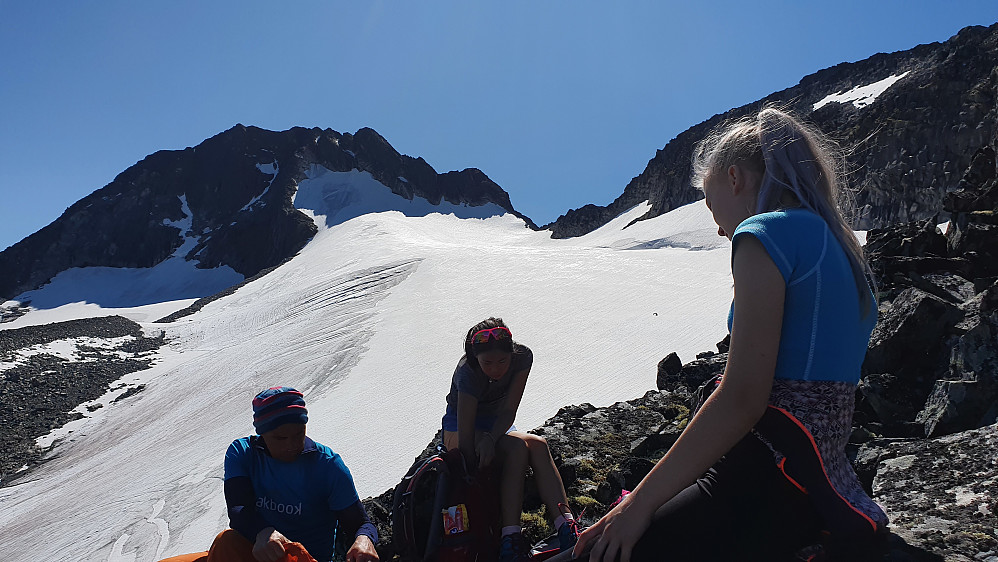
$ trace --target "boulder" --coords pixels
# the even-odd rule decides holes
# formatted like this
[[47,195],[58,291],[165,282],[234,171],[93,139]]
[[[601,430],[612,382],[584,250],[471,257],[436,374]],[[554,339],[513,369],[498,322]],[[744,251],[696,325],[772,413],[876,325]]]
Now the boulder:
[[658,374],[656,380],[657,388],[661,390],[669,389],[679,382],[679,375],[682,368],[682,362],[676,353],[672,352],[659,362],[657,370]]
[[998,458],[998,424],[930,440],[884,440],[867,446],[867,455],[875,455],[878,460],[877,472],[873,480],[873,498],[884,507],[891,520],[891,530],[910,544],[950,560],[995,560],[998,556]]
[[650,460],[640,457],[631,457],[624,460],[608,473],[606,480],[597,487],[596,499],[605,505],[610,505],[619,497],[623,490],[632,491],[656,464]]
[[921,257],[930,256],[943,257],[947,256],[947,239],[936,226],[937,219],[933,218],[925,220],[907,223],[868,231],[865,247],[866,252],[871,255],[883,255],[913,257]]
[[957,274],[945,272],[937,273],[930,273],[922,275],[912,271],[910,277],[915,287],[958,306],[971,299],[976,295],[976,289],[973,282]]
[[956,306],[917,288],[911,287],[903,291],[893,302],[881,307],[880,319],[872,334],[866,359],[863,365],[863,371],[872,373],[885,372],[899,373],[904,372],[926,374],[926,370],[934,368],[935,355],[948,332],[964,316]]
[[874,330],[863,367],[864,375],[860,385],[861,405],[866,413],[886,427],[889,435],[907,435],[909,431],[902,429],[923,409],[925,402],[935,383],[947,371],[948,355],[943,345],[963,313],[958,307],[920,289],[910,287],[902,291],[891,303],[882,303],[880,320]]
[[923,409],[916,418],[917,422],[924,425],[924,432],[927,437],[932,437],[949,434],[963,429],[980,427],[988,422],[993,423],[998,412],[998,403],[995,399],[994,393],[976,381],[959,380],[955,381],[939,380],[930,394]]
[[697,359],[682,366],[678,372],[673,375],[658,378],[658,386],[660,390],[681,394],[688,395],[694,391],[704,382],[714,376],[723,373],[727,362],[727,352],[721,353],[706,352],[697,355]]
[[965,332],[957,338],[950,349],[950,354],[948,380],[979,381],[988,386],[998,385],[998,327],[978,316],[970,319]]
[[971,222],[973,219],[993,216],[989,213],[981,213],[981,217],[975,217],[964,214],[958,215],[957,219],[952,222],[947,234],[950,255],[962,257],[972,262],[974,266],[971,275],[975,277],[989,277],[998,275],[998,225],[985,223],[977,221]]
[[873,373],[862,378],[858,387],[859,396],[856,407],[867,421],[866,425],[876,434],[891,437],[907,437],[922,436],[924,427],[913,421],[923,408],[928,394],[932,388],[931,380],[925,390],[913,388],[902,377],[889,373]]

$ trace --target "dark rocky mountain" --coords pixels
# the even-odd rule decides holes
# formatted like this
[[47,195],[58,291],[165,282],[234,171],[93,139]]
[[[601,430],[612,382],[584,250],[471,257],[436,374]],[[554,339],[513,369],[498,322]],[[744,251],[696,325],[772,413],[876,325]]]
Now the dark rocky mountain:
[[[902,52],[879,54],[855,63],[843,63],[802,78],[798,85],[713,117],[683,132],[658,151],[641,174],[631,180],[617,199],[605,207],[590,205],[571,210],[546,226],[555,238],[575,237],[591,231],[645,200],[652,204],[644,218],[651,218],[703,197],[690,183],[690,163],[694,145],[719,123],[755,114],[764,104],[774,104],[806,117],[841,144],[848,154],[857,209],[853,224],[860,229],[884,227],[941,214],[946,194],[956,189],[975,152],[987,143],[998,124],[998,23],[989,27],[968,27],[946,42],[923,45]],[[829,103],[813,111],[813,105],[830,95],[904,74],[869,105],[858,107],[852,103]]]
[[513,209],[507,193],[476,168],[439,174],[423,159],[400,154],[374,130],[365,127],[353,135],[329,130],[297,128],[279,132],[238,125],[189,149],[157,151],[120,174],[109,184],[74,204],[59,219],[0,253],[0,301],[42,285],[59,272],[72,267],[102,266],[119,267],[151,267],[170,255],[184,242],[177,227],[165,223],[185,219],[180,196],[184,196],[193,216],[192,231],[201,235],[199,244],[185,256],[205,269],[225,264],[247,278],[277,264],[299,251],[317,230],[311,219],[293,207],[292,197],[311,166],[320,165],[332,171],[364,170],[399,196],[409,199],[420,196],[435,205],[444,201],[475,206],[493,203],[535,225]]

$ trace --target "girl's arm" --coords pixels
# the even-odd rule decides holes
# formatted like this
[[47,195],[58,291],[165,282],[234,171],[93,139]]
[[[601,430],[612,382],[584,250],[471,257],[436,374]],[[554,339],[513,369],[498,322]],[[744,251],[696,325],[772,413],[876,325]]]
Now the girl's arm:
[[513,378],[503,407],[498,414],[492,429],[488,434],[494,443],[507,432],[514,422],[517,410],[523,395],[529,372],[529,368],[512,374]]
[[463,455],[468,466],[471,467],[477,465],[477,458],[475,436],[475,420],[477,413],[478,400],[475,396],[460,391],[458,394],[457,417],[458,421],[458,446]]
[[632,548],[648,527],[655,510],[693,482],[748,433],[765,412],[772,386],[780,340],[785,294],[785,281],[761,243],[754,237],[744,236],[739,241],[733,260],[734,291],[734,314],[728,360],[722,381],[668,452],[634,490],[616,507],[581,535],[574,552],[581,553],[592,542],[591,562],[615,560],[619,554],[621,562],[629,562]]

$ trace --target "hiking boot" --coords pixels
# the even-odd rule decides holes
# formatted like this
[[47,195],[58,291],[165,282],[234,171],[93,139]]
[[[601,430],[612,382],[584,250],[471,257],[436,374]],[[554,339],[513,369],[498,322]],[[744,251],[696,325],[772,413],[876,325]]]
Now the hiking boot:
[[526,562],[531,559],[530,552],[530,545],[522,533],[518,532],[503,536],[500,545],[499,562]]
[[557,534],[559,542],[559,552],[563,552],[575,546],[578,540],[580,533],[577,521],[574,516],[570,507],[560,502],[557,506],[565,513],[573,515],[573,519],[565,521],[557,530]]
[[577,542],[580,533],[577,522],[574,520],[567,520],[559,527],[557,531],[559,542],[559,552],[563,552],[574,547]]

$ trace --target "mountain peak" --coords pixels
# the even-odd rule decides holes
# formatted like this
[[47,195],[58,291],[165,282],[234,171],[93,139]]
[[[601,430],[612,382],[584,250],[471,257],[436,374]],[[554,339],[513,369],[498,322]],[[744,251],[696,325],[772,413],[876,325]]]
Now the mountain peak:
[[[556,238],[574,237],[594,230],[645,200],[652,204],[644,219],[651,218],[703,197],[691,183],[690,163],[694,145],[718,124],[752,115],[767,103],[786,108],[814,123],[847,151],[850,168],[848,178],[855,195],[856,211],[852,225],[860,230],[947,215],[943,205],[946,193],[955,190],[975,151],[986,144],[998,126],[998,87],[993,76],[998,55],[998,23],[990,26],[968,26],[945,42],[922,45],[905,51],[877,54],[857,62],[845,62],[803,77],[797,85],[713,117],[682,132],[656,152],[643,171],[629,182],[619,197],[607,206],[590,205],[567,212],[545,228]],[[897,79],[871,96],[861,97],[862,91],[893,77]],[[817,107],[817,103],[838,94],[837,99]]]
[[[317,231],[312,219],[294,207],[294,194],[312,166],[320,166],[332,172],[364,171],[396,195],[410,201],[419,196],[433,205],[445,203],[475,207],[492,203],[536,228],[530,220],[514,210],[507,193],[479,170],[473,169],[438,174],[425,160],[400,154],[376,130],[365,127],[350,135],[328,129],[296,127],[278,132],[239,123],[188,149],[156,151],[122,172],[110,183],[74,204],[59,219],[0,253],[0,296],[5,300],[42,285],[63,270],[94,266],[147,268],[159,263],[196,238],[182,258],[205,270],[226,265],[247,278],[276,265],[298,252]],[[181,231],[174,225],[190,218],[190,231]]]

